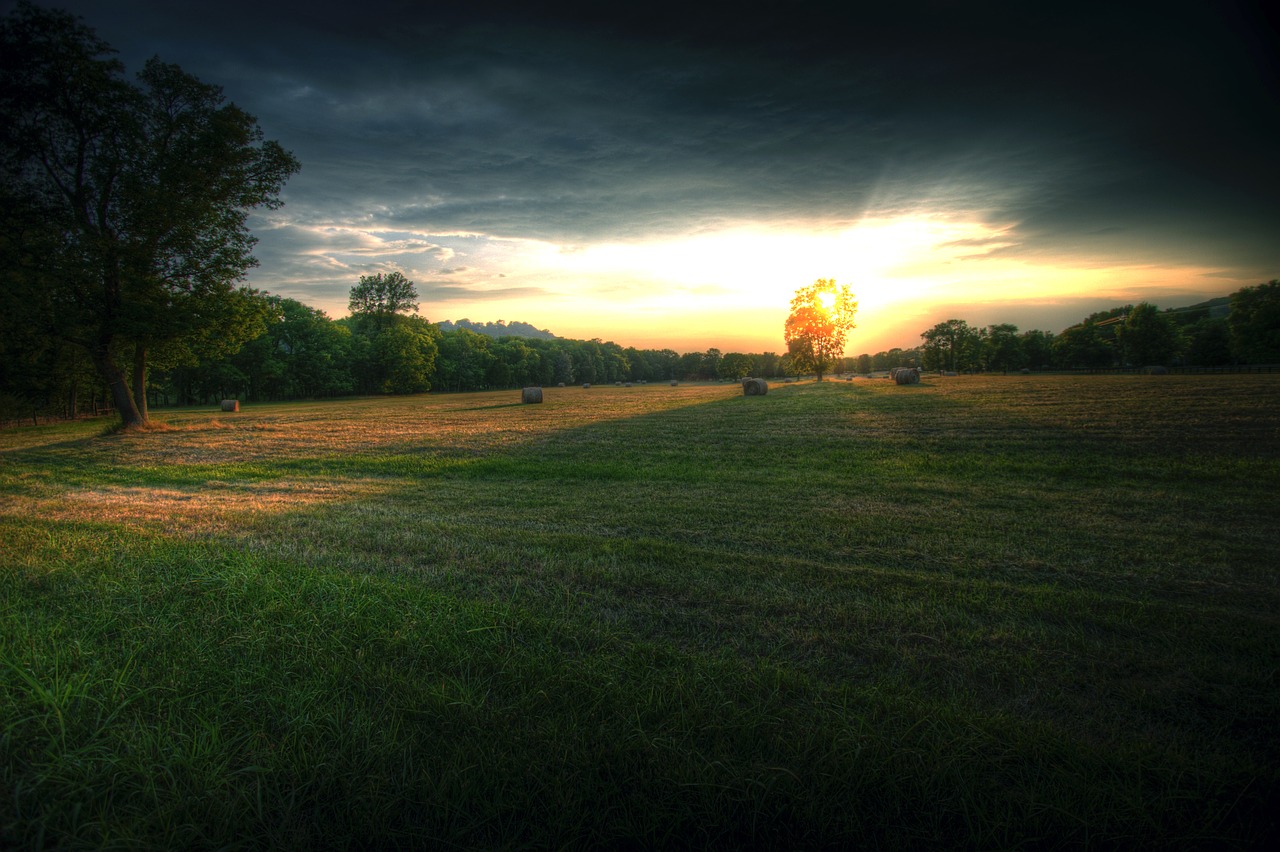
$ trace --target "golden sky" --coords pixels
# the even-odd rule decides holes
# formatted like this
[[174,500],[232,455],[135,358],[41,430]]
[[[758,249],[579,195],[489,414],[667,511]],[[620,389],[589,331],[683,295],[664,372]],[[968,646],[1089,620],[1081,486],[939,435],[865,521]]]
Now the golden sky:
[[[570,245],[532,239],[502,239],[477,235],[417,236],[338,229],[313,237],[308,263],[343,280],[364,272],[369,258],[393,258],[373,266],[402,269],[419,283],[421,314],[431,319],[521,320],[565,337],[609,339],[627,346],[695,351],[783,351],[782,330],[792,292],[822,277],[850,285],[859,300],[858,325],[849,339],[848,355],[918,345],[920,331],[953,316],[977,325],[1005,322],[1057,332],[1095,310],[1146,300],[1170,307],[1226,293],[1248,282],[1209,278],[1212,268],[1133,262],[1088,262],[1080,258],[1001,253],[1018,244],[1017,228],[951,216],[918,214],[835,225],[793,223],[783,226],[744,224],[688,236]],[[345,298],[317,303],[334,317],[345,314]]]
[[116,48],[130,73],[155,54],[222,88],[303,164],[284,189],[285,208],[252,216],[260,264],[247,283],[342,316],[359,276],[400,270],[414,280],[429,320],[524,321],[559,335],[679,350],[780,351],[791,293],[821,277],[849,285],[861,302],[849,353],[918,345],[920,332],[947,318],[1059,331],[1094,311],[1147,299],[1164,308],[1190,304],[1280,276],[1280,110],[1276,109],[1275,41],[1246,4],[1166,4],[1153,16],[1136,4],[1019,4],[1016,16],[989,4],[743,4],[730,15],[688,4],[573,4],[511,3],[495,15],[487,4],[319,3],[298,14],[295,5],[233,0],[160,4],[149,0],[60,0]]

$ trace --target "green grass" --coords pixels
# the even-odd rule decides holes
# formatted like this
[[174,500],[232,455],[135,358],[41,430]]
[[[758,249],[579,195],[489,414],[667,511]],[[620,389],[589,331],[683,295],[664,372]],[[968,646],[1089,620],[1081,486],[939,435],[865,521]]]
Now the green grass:
[[193,410],[159,413],[169,430],[104,435],[102,422],[0,431],[0,846],[93,848],[414,846],[791,848],[1252,847],[1277,831],[1268,807],[1280,789],[1280,604],[1275,555],[1280,543],[1280,388],[1274,376],[934,377],[913,388],[866,381],[780,386],[751,399],[730,386],[547,389],[543,406],[511,405],[511,392],[248,407],[236,416]]

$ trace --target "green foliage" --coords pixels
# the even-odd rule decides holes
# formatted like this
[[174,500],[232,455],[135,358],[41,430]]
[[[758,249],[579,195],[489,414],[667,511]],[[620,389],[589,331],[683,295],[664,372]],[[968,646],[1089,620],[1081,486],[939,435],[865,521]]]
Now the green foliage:
[[980,330],[972,328],[962,319],[949,319],[920,334],[924,344],[922,348],[922,364],[926,369],[954,371],[980,369],[979,357],[981,348]]
[[834,279],[818,279],[815,283],[797,290],[791,302],[790,312],[785,322],[784,337],[793,366],[799,371],[816,373],[818,381],[837,366],[844,353],[849,332],[854,328],[857,304],[848,285],[837,285]]
[[1019,337],[1017,326],[1010,324],[996,324],[988,327],[986,336],[983,342],[983,364],[987,369],[1004,371],[1018,369],[1028,365],[1027,354]]
[[399,394],[423,393],[430,390],[441,336],[436,327],[418,317],[401,317],[398,321],[382,330],[373,341],[373,352],[381,373],[385,376],[381,390],[388,393]]
[[1187,329],[1187,359],[1190,364],[1196,366],[1223,366],[1233,363],[1230,326],[1226,318],[1206,318],[1197,321]]
[[146,421],[146,373],[151,356],[173,365],[191,360],[199,349],[235,350],[257,327],[244,313],[248,298],[235,285],[255,263],[246,218],[252,208],[276,208],[283,183],[300,167],[276,142],[264,141],[255,119],[224,99],[221,90],[155,58],[146,63],[135,84],[127,81],[109,46],[72,16],[23,2],[0,25],[0,171],[6,223],[0,249],[9,277],[0,310],[19,312],[42,332],[84,349],[109,389],[126,425]]
[[1246,363],[1271,364],[1280,363],[1280,280],[1272,280],[1268,283],[1245,287],[1233,294],[1231,300],[1231,311],[1228,318],[1233,348],[1237,359]]
[[1031,330],[1021,334],[1019,340],[1023,355],[1023,364],[1033,369],[1046,369],[1053,365],[1054,354],[1053,346],[1054,336],[1051,332],[1038,330]]
[[1165,314],[1160,313],[1154,304],[1143,302],[1132,308],[1123,323],[1117,328],[1117,341],[1128,363],[1137,366],[1170,364],[1185,347],[1185,341],[1178,325]]
[[1103,334],[1095,324],[1091,322],[1065,329],[1054,341],[1054,354],[1059,364],[1068,369],[1097,369],[1111,366],[1115,361],[1114,347],[1105,339]]
[[718,377],[725,379],[738,380],[754,374],[755,368],[755,360],[752,356],[742,353],[726,353],[720,360],[717,370]]
[[[896,347],[889,350],[879,352],[872,356],[868,355],[869,363],[869,371],[877,371],[888,370],[894,367],[911,367],[922,366],[923,360],[920,351],[915,349],[904,350]],[[858,362],[861,363],[861,355]]]
[[375,335],[389,325],[396,316],[417,312],[418,306],[415,284],[399,271],[388,273],[380,273],[370,276],[361,276],[357,285],[351,289],[349,297],[349,310],[353,317],[370,322],[375,330]]
[[466,389],[481,389],[486,387],[486,378],[495,358],[490,350],[492,339],[462,327],[442,334],[440,339],[437,371],[439,387],[446,390],[460,391]]

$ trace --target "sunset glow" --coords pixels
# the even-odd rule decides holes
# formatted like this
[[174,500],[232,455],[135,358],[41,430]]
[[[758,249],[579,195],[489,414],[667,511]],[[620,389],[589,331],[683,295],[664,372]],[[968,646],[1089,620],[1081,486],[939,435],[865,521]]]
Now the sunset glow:
[[[423,315],[433,318],[519,319],[568,337],[607,337],[625,345],[671,347],[683,352],[710,348],[771,352],[782,348],[781,331],[791,294],[799,287],[825,277],[850,286],[859,302],[858,325],[850,339],[850,354],[916,344],[920,331],[943,319],[960,315],[978,324],[1012,322],[1024,328],[1047,328],[1104,307],[1147,299],[1193,298],[1209,268],[1126,264],[1099,264],[1068,256],[1028,257],[1007,250],[1019,246],[1018,228],[954,216],[920,214],[894,218],[869,218],[852,225],[745,225],[683,237],[573,245],[471,234],[435,235],[333,224],[307,230],[289,225],[295,239],[311,242],[305,256],[313,286],[320,277],[333,280],[333,298],[318,305],[337,317],[345,313],[347,282],[373,258],[382,258],[377,270],[402,269],[419,284]],[[259,230],[269,244],[272,230]]]
[[[362,275],[401,271],[416,283],[422,314],[432,320],[524,321],[564,337],[609,339],[626,346],[778,352],[791,293],[821,277],[850,286],[860,304],[850,352],[915,346],[921,331],[946,318],[1059,331],[1094,311],[1145,300],[1167,307],[1193,304],[1278,275],[1273,125],[1280,118],[1259,82],[1264,70],[1212,4],[1131,21],[1144,38],[1134,40],[1117,12],[1104,27],[1071,28],[1074,12],[1027,14],[1028,32],[1011,37],[1003,16],[973,12],[932,31],[926,16],[888,11],[879,30],[855,6],[836,14],[807,7],[713,19],[680,14],[663,37],[625,16],[609,27],[530,11],[524,23],[460,8],[445,16],[406,10],[336,19],[329,8],[276,21],[296,34],[288,40],[179,3],[141,15],[86,0],[67,0],[136,68],[154,53],[220,85],[303,163],[284,193],[285,207],[253,216],[259,263],[247,283],[343,317],[349,291]],[[1092,43],[1090,63],[1078,63],[1082,32]],[[429,51],[414,34],[420,25],[433,33]]]

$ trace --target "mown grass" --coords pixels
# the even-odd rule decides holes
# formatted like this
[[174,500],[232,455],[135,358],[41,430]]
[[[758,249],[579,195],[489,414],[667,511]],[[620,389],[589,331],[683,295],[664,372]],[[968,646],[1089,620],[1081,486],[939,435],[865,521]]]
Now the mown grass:
[[1280,787],[1280,639],[1275,554],[1280,543],[1280,393],[1272,376],[1012,377],[778,385],[764,398],[723,386],[548,389],[543,406],[515,406],[509,393],[252,407],[234,416],[197,411],[162,413],[170,431],[109,435],[91,423],[0,432],[0,845],[123,848],[195,846],[726,847],[1254,847],[1276,832],[1269,806]]

